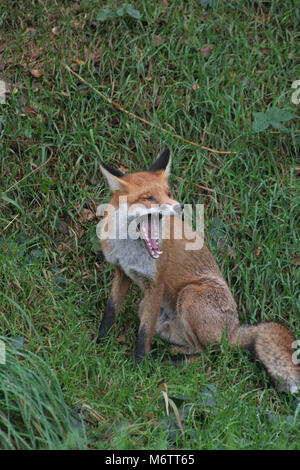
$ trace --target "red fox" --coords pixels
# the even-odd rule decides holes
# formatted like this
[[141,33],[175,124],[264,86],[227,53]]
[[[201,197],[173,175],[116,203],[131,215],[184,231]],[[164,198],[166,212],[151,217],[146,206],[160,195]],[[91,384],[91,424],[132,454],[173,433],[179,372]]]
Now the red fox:
[[[120,226],[125,224],[126,232],[132,220],[137,220],[135,237],[122,236],[104,237],[103,224],[99,236],[106,261],[116,266],[111,292],[99,330],[97,342],[101,340],[116,319],[123,303],[131,281],[136,282],[145,295],[139,306],[140,323],[135,348],[135,359],[138,364],[149,351],[154,334],[170,342],[175,351],[193,355],[212,343],[220,343],[225,332],[229,343],[249,350],[261,361],[279,390],[295,393],[300,390],[300,368],[292,359],[294,337],[288,329],[275,322],[260,323],[252,326],[240,325],[235,301],[211,253],[202,240],[199,249],[187,250],[186,246],[192,232],[195,238],[200,237],[177,216],[181,211],[181,205],[174,198],[168,183],[171,165],[171,152],[167,148],[147,171],[125,175],[120,171],[112,168],[101,162],[100,167],[113,193],[110,204],[115,210],[106,212],[104,219],[106,226],[110,223]],[[169,222],[169,237],[162,237],[164,225]],[[176,237],[175,233],[178,228],[183,237]],[[150,221],[149,216],[157,216]]]

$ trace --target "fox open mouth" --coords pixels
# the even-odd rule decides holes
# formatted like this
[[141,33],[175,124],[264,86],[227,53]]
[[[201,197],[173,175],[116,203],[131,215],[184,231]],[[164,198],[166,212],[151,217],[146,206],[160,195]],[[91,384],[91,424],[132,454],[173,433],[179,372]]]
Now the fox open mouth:
[[148,215],[143,217],[140,222],[139,227],[140,225],[140,230],[141,238],[144,242],[148,252],[152,258],[157,259],[163,253],[159,249],[159,230],[160,228],[159,223],[161,216],[154,216]]

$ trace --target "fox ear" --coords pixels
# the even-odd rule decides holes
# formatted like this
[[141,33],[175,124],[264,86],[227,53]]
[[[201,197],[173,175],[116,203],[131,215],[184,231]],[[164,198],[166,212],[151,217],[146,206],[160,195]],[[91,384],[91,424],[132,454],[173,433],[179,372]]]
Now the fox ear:
[[125,175],[122,172],[116,169],[112,168],[100,161],[99,164],[102,173],[107,180],[110,187],[112,191],[122,191],[126,190],[126,183],[120,179]]
[[170,173],[171,165],[171,152],[169,148],[166,148],[159,157],[150,167],[150,168],[147,170],[152,172],[159,171],[163,170],[165,172],[165,176],[168,178]]

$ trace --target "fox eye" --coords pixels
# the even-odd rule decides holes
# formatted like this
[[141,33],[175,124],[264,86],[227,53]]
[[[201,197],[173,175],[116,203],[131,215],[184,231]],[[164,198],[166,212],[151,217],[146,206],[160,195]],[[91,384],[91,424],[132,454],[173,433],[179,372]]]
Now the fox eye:
[[154,197],[150,195],[150,196],[147,197],[147,200],[151,201],[155,201],[155,198]]
[[168,197],[171,198],[172,196],[172,192],[170,190],[168,193]]

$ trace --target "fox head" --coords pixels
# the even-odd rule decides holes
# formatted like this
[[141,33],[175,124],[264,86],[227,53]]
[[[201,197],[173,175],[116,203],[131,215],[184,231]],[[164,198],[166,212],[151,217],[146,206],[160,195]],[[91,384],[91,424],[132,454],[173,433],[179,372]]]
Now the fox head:
[[139,172],[126,175],[120,171],[100,162],[100,168],[108,183],[113,193],[110,203],[118,211],[126,214],[127,222],[135,220],[140,236],[144,241],[149,254],[154,258],[158,258],[161,253],[159,249],[159,236],[160,222],[162,217],[178,215],[181,213],[181,206],[174,198],[168,182],[171,166],[171,151],[167,148],[151,166],[147,171]]

